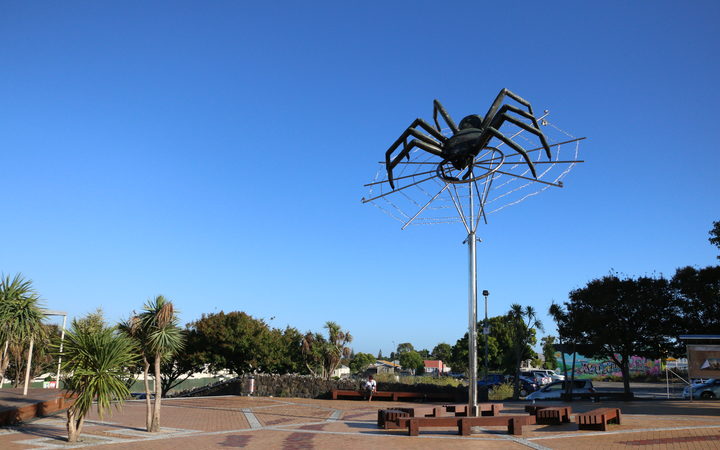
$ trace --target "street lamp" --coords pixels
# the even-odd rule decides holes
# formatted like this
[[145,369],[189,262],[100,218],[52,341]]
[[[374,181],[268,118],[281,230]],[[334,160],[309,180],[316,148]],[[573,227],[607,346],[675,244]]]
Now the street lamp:
[[489,290],[483,290],[482,294],[485,300],[485,317],[483,327],[483,332],[485,343],[485,378],[487,381],[488,371],[488,342],[490,331],[488,321],[488,302]]

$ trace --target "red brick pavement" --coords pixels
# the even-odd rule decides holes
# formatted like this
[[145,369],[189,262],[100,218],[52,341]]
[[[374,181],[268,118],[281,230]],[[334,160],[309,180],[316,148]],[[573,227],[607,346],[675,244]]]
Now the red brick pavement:
[[[589,448],[720,448],[720,402],[634,402],[614,404],[623,410],[623,425],[612,426],[608,432],[580,431],[574,423],[557,426],[538,425],[524,427],[524,436],[510,437],[502,426],[478,429],[469,437],[460,437],[454,429],[422,431],[419,437],[408,437],[403,430],[385,431],[376,428],[377,409],[386,405],[372,402],[271,398],[255,398],[229,396],[185,399],[164,399],[160,433],[148,433],[143,430],[145,411],[144,401],[132,401],[102,420],[92,413],[83,433],[85,447],[116,449],[202,449],[253,448],[264,449],[359,448],[529,448],[571,448],[575,450]],[[0,429],[0,449],[73,448],[65,443],[64,417],[60,415],[34,421],[15,428]],[[524,404],[506,404],[505,412],[511,414],[523,413]],[[577,402],[572,405],[575,412],[595,408],[594,404]],[[418,406],[411,403],[397,403],[392,406]]]

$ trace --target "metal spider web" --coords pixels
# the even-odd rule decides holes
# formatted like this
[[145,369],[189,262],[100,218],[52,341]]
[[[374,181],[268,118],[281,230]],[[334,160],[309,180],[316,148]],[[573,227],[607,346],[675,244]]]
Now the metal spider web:
[[[563,187],[563,179],[577,163],[583,162],[579,157],[581,138],[577,138],[548,121],[549,112],[538,119],[552,151],[550,161],[540,146],[537,137],[512,124],[504,125],[501,132],[527,150],[536,168],[538,178],[534,178],[527,162],[516,152],[495,138],[474,160],[471,174],[467,170],[459,171],[446,163],[440,170],[441,158],[417,148],[411,151],[409,158],[400,163],[394,170],[395,190],[390,188],[384,162],[379,162],[380,166],[372,182],[365,185],[369,190],[361,202],[370,203],[394,219],[402,223],[402,230],[411,225],[427,225],[447,223],[462,223],[468,233],[474,232],[481,220],[487,223],[487,216],[519,203],[552,187]],[[443,129],[445,136],[451,136],[450,130]],[[454,177],[458,181],[446,181]]]

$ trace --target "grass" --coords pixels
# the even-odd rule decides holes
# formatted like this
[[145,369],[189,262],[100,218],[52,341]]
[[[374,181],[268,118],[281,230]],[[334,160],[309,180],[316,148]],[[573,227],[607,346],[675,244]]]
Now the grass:
[[383,373],[375,376],[375,378],[378,382],[395,383],[407,384],[411,385],[418,384],[429,384],[443,386],[451,386],[456,387],[462,385],[462,381],[449,377],[414,376],[400,376],[398,380],[395,374]]

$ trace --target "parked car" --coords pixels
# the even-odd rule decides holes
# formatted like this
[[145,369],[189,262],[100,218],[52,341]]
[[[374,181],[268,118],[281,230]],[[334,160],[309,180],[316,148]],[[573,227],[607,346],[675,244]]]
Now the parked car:
[[[532,393],[527,396],[525,400],[556,399],[560,399],[562,393],[564,393],[567,385],[565,381],[557,381],[551,383]],[[573,385],[573,393],[594,393],[595,391],[591,380],[574,380]]]
[[[528,378],[522,375],[520,377],[520,396],[524,397],[533,392],[537,390],[539,386],[533,378]],[[514,377],[510,376],[511,377],[507,377],[507,382],[514,386]]]
[[[711,379],[700,383],[695,383],[692,385],[693,395],[693,399],[713,399],[720,398],[720,379]],[[688,399],[690,396],[690,386],[684,388],[683,393],[683,398]]]
[[539,370],[532,370],[528,371],[520,371],[521,376],[531,379],[536,384],[540,386],[550,383],[553,380],[543,372]]
[[505,375],[499,374],[487,374],[487,376],[482,378],[477,381],[478,387],[488,387],[488,388],[505,383],[506,379]]
[[547,375],[546,376],[550,377],[552,381],[562,381],[565,379],[565,375],[559,374],[553,370],[549,369],[541,369],[543,370],[539,370]]

